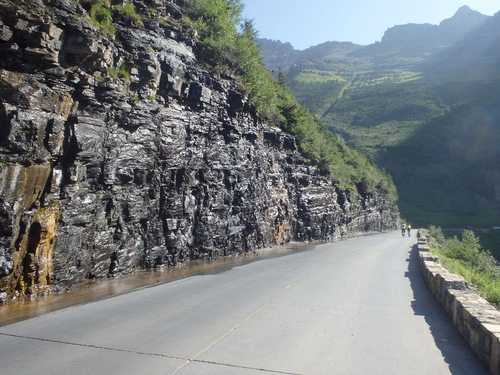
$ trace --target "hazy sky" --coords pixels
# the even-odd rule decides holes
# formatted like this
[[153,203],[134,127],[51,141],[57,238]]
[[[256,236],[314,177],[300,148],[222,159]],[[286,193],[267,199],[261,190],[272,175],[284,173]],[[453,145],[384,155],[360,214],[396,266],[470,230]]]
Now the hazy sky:
[[371,44],[381,39],[384,33],[389,27],[410,23],[424,23],[439,24],[442,20],[452,17],[461,6],[467,5],[472,9],[487,15],[493,15],[500,10],[500,0],[243,0],[245,7],[244,16],[248,19],[253,20],[255,28],[259,31],[259,37],[289,42],[297,49],[301,50],[328,41],[347,41],[362,45]]

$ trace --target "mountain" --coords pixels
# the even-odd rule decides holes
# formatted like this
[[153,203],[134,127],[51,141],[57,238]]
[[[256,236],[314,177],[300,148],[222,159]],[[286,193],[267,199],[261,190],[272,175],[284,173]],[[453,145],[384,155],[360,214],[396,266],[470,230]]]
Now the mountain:
[[283,43],[280,41],[274,41],[267,39],[259,39],[259,43],[266,66],[272,71],[278,72],[280,68],[286,70],[292,66],[298,58],[300,51],[295,50],[290,43]]
[[398,48],[401,50],[411,51],[414,55],[419,49],[427,53],[435,49],[444,48],[458,41],[463,37],[484,24],[490,17],[472,10],[467,6],[462,6],[453,17],[442,21],[439,25],[423,24],[414,24],[398,25],[388,29],[382,38],[379,46],[388,49]]
[[[399,192],[399,204],[403,216],[417,226],[438,225],[444,227],[462,227],[466,226],[491,227],[500,223],[500,98],[500,12],[493,16],[485,16],[464,6],[452,17],[442,21],[439,25],[411,24],[394,26],[386,31],[380,42],[367,46],[348,45],[331,42],[304,51],[287,51],[295,60],[288,59],[283,72],[287,83],[301,103],[305,105],[331,129],[343,135],[347,142],[364,151],[382,168],[386,169],[393,177]],[[272,62],[273,68],[280,65],[279,56],[267,61],[268,51],[264,49],[262,53],[266,62]]]
[[267,39],[259,39],[258,42],[261,48],[261,55],[268,69],[274,72],[276,76],[279,71],[285,72],[290,70],[297,63],[305,64],[309,60],[318,60],[336,58],[341,58],[346,56],[350,53],[362,47],[349,42],[327,42],[314,46],[302,51],[295,50],[291,44]]
[[[181,265],[195,261],[211,261],[227,256],[236,256],[292,241],[321,241],[350,237],[362,232],[395,229],[400,216],[393,197],[369,177],[376,173],[395,191],[389,177],[343,143],[323,142],[322,135],[341,141],[317,123],[286,89],[286,108],[292,121],[287,124],[302,131],[301,140],[279,126],[288,119],[284,114],[273,122],[258,110],[248,91],[234,76],[220,73],[203,58],[197,32],[182,16],[188,11],[185,0],[139,2],[120,4],[116,1],[38,0],[0,0],[0,186],[0,303],[11,297],[33,296],[62,291],[90,279],[117,277],[139,270]],[[365,178],[343,181],[325,172],[327,165],[319,158],[307,158],[301,146],[315,147],[311,133],[331,149],[332,160],[354,172],[356,164],[364,163]],[[271,87],[284,87],[270,78]],[[301,122],[308,114],[311,122]],[[278,96],[272,90],[268,97]],[[365,188],[372,181],[372,189]]]
[[455,14],[453,17],[443,20],[439,25],[439,32],[441,35],[446,37],[450,40],[457,40],[471,31],[481,26],[487,22],[491,18],[476,11],[471,10],[468,6],[462,6]]

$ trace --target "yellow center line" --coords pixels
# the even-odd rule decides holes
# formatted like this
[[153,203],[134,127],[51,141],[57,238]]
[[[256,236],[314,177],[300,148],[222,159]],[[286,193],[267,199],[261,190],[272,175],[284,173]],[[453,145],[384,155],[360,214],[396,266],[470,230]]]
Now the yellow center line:
[[259,308],[250,314],[244,319],[230,328],[218,338],[209,343],[208,345],[195,354],[190,358],[176,368],[170,375],[174,375],[187,365],[198,358],[200,356],[230,334],[257,314],[263,310],[286,292],[286,290],[292,288],[291,283],[285,287],[285,289],[273,297],[265,303]]

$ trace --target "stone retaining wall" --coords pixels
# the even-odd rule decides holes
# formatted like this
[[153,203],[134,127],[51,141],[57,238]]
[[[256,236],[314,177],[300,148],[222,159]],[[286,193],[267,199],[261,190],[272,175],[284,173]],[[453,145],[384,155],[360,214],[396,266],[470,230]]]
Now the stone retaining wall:
[[500,311],[472,291],[468,282],[461,276],[449,273],[440,263],[438,257],[432,254],[426,238],[419,231],[418,236],[419,265],[421,272],[430,290],[449,316],[458,330],[479,358],[489,369],[491,374],[500,374]]

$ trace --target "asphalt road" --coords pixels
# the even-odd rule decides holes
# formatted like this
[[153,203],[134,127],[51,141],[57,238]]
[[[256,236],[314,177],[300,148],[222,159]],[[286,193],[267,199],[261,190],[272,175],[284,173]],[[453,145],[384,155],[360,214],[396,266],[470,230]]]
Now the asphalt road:
[[0,374],[172,374],[185,375],[214,374],[218,375],[297,374],[325,375],[340,374],[468,374],[480,375],[488,373],[455,330],[427,289],[420,275],[413,247],[416,238],[402,238],[399,231],[315,246],[286,255],[265,258],[245,264],[219,268],[152,287],[145,288],[96,302],[75,306],[16,323],[0,327]]

